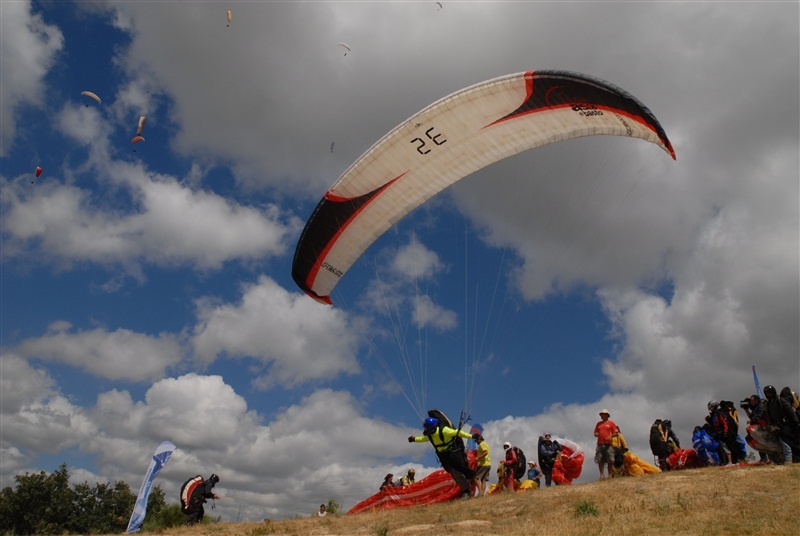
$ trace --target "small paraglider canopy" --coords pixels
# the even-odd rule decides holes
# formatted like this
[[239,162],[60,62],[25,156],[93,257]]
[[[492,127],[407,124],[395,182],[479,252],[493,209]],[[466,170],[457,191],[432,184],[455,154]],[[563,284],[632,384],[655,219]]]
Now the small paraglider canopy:
[[137,136],[141,136],[144,127],[146,122],[146,116],[142,115],[139,119],[137,129]]
[[230,10],[229,9],[226,13],[228,25],[227,26],[229,27],[231,22],[232,16],[232,14]]
[[35,177],[30,181],[32,185],[38,177],[42,174],[43,170],[41,167],[37,166],[34,173]]
[[330,148],[330,152],[333,153],[335,144],[335,142],[331,142]]
[[144,142],[145,140],[143,136],[138,135],[131,139],[131,144],[134,144],[140,142]]
[[347,52],[351,51],[351,49],[349,45],[343,42],[340,42],[338,46],[343,48],[347,51],[344,54],[346,57],[347,53]]
[[[94,100],[99,104],[101,104],[101,100],[99,96],[94,93],[90,91],[84,91],[80,93],[82,94],[80,95],[88,97]],[[88,103],[85,105],[88,106]]]

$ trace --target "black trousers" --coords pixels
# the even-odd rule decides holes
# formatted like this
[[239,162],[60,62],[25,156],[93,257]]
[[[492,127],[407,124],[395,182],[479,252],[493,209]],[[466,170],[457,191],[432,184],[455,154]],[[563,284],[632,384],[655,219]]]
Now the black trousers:
[[437,451],[437,455],[443,468],[450,474],[462,490],[462,493],[468,493],[471,489],[471,482],[475,477],[476,472],[469,467],[466,457],[462,451],[445,451],[443,452]]

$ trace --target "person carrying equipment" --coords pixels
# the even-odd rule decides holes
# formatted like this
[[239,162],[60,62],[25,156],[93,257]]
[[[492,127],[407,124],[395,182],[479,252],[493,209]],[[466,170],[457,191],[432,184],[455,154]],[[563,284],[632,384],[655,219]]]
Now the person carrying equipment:
[[518,463],[518,458],[515,450],[509,442],[506,442],[502,445],[505,452],[505,458],[503,464],[505,465],[504,482],[506,489],[511,492],[515,491],[515,473]]
[[212,474],[208,479],[204,480],[200,474],[186,481],[181,488],[181,511],[189,517],[183,524],[190,525],[202,521],[204,517],[204,509],[203,504],[206,503],[208,498],[214,499],[218,498],[212,491],[216,483],[219,483],[220,479],[216,474]]
[[444,470],[448,472],[459,486],[462,492],[462,498],[469,499],[471,494],[470,490],[473,485],[477,487],[478,483],[475,478],[476,472],[469,467],[463,442],[459,438],[476,439],[479,434],[472,435],[459,429],[458,430],[439,422],[438,418],[428,417],[423,423],[423,436],[408,436],[408,443],[421,442],[430,442],[434,447],[438,458]]

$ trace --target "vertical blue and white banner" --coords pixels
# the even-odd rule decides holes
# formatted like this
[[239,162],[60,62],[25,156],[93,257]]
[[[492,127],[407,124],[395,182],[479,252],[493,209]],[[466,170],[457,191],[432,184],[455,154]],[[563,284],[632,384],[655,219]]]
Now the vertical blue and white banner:
[[133,510],[127,529],[127,533],[133,533],[139,531],[145,517],[148,499],[154,478],[167,462],[176,447],[171,441],[163,441],[157,448],[152,458],[139,491],[138,497]]
[[760,385],[760,383],[756,372],[756,368],[753,364],[752,369],[756,391],[759,397],[763,399],[764,395]]

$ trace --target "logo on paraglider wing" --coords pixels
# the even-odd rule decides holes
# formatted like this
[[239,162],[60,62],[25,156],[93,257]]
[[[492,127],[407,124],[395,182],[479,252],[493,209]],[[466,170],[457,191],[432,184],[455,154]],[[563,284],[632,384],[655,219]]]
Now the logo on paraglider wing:
[[328,271],[340,279],[343,274],[343,271],[336,268],[331,265],[327,262],[323,262],[322,264],[322,268]]
[[626,130],[626,132],[628,136],[632,136],[633,134],[633,130],[631,126],[630,125],[621,114],[617,113],[613,114],[616,116],[618,120],[622,123]]
[[565,92],[566,90],[563,85],[557,85],[550,88],[546,91],[544,99],[547,106],[557,106],[570,101]]

